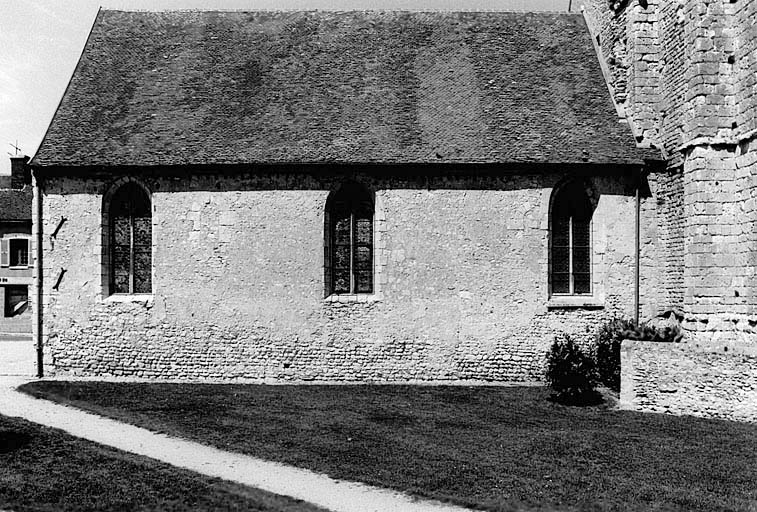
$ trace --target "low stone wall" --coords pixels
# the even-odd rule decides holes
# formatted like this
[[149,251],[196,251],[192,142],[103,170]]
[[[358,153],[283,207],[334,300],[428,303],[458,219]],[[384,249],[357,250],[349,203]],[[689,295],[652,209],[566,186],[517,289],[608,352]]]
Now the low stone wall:
[[744,421],[757,422],[757,346],[735,343],[704,344],[684,343],[660,343],[625,340],[621,347],[621,383],[620,406],[625,409],[649,412],[660,412]]

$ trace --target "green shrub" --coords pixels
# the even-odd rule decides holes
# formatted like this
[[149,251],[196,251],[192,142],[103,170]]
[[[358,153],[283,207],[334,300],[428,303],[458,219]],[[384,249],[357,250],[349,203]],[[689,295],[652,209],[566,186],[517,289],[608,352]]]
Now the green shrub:
[[683,332],[678,324],[659,327],[649,323],[641,324],[641,325],[632,332],[625,332],[626,339],[671,343],[676,343],[681,341],[683,337]]
[[632,320],[620,318],[614,318],[602,326],[598,331],[595,343],[595,348],[597,368],[599,381],[609,388],[619,392],[620,386],[620,344],[627,334],[634,333],[637,326]]
[[679,325],[672,325],[661,327],[646,323],[637,326],[633,320],[621,318],[614,318],[602,326],[598,331],[595,344],[597,369],[600,382],[609,388],[619,392],[620,386],[620,344],[624,339],[660,342],[679,342],[684,335]]
[[596,386],[598,382],[595,363],[591,356],[587,354],[566,334],[555,338],[547,357],[546,381],[554,393],[554,397],[558,402],[574,404],[585,404],[597,401]]

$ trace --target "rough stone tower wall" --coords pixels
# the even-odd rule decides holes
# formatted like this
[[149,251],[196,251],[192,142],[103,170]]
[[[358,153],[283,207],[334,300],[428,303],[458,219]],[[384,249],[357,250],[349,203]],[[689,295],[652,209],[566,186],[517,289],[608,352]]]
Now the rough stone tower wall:
[[[676,5],[659,0],[650,0],[644,8],[637,2],[598,0],[588,0],[583,4],[585,18],[594,38],[608,84],[620,114],[629,123],[639,146],[667,148],[680,146],[680,133],[675,132],[677,139],[668,143],[661,135],[662,125],[680,125],[680,109],[673,108],[676,102],[675,97],[683,94],[683,65],[680,59],[666,59],[667,51],[666,44],[678,46],[674,51],[681,52],[682,23],[671,23],[667,12]],[[652,262],[658,271],[656,277],[655,298],[647,297],[642,288],[642,317],[647,318],[673,311],[679,316],[683,310],[683,179],[679,161],[671,164],[666,172],[657,172],[648,177],[649,186],[655,205],[642,211],[642,221],[646,226],[655,225],[654,249],[649,240],[642,240],[642,260]],[[679,35],[662,38],[663,31]],[[655,303],[655,308],[645,307],[647,303]],[[661,108],[668,103],[668,109]]]
[[[621,405],[632,409],[757,421],[757,394],[753,381],[757,364],[757,29],[757,0],[657,0],[645,5],[651,20],[657,13],[660,78],[658,85],[659,141],[666,154],[671,186],[656,189],[656,199],[669,205],[659,210],[660,225],[661,243],[667,229],[668,242],[662,242],[673,261],[680,250],[681,272],[676,274],[682,294],[667,297],[671,302],[682,301],[688,344],[623,343]],[[632,105],[627,110],[632,117],[645,110]],[[634,40],[636,27],[629,24],[628,40]],[[642,6],[630,1],[625,9],[637,11]],[[629,96],[629,103],[643,101],[643,96]],[[673,233],[683,234],[680,244]]]
[[756,0],[659,0],[616,2],[589,0],[585,6],[587,20],[598,38],[601,55],[611,72],[607,74],[640,145],[662,147],[669,172],[650,177],[650,186],[657,202],[659,248],[666,272],[661,285],[668,308],[683,311],[690,337],[698,342],[726,339],[757,341],[757,202],[757,78],[757,31],[753,30],[757,12]]
[[634,2],[609,2],[605,0],[587,0],[583,6],[586,19],[599,50],[600,56],[615,101],[622,116],[626,117],[640,146],[647,147],[658,145],[660,76],[661,65],[659,36],[660,24],[657,12],[657,0],[649,0],[647,7],[643,7]]
[[683,143],[680,149],[684,163],[685,261],[684,270],[686,326],[693,333],[692,338],[701,343],[719,343],[724,340],[757,342],[757,297],[754,286],[754,276],[757,271],[755,233],[755,199],[757,175],[757,159],[754,153],[755,121],[755,67],[757,35],[753,29],[757,3],[752,1],[695,0],[684,5],[684,36],[686,49],[686,96],[683,106]]
[[686,46],[684,42],[684,2],[678,1],[666,1],[660,7],[660,48],[661,66],[660,99],[659,109],[660,113],[660,142],[668,156],[668,167],[678,169],[683,165],[682,153],[676,149],[683,144],[683,116],[684,110],[679,107],[685,103],[686,89],[685,64],[686,60]]
[[728,12],[733,4],[727,3],[722,0],[694,0],[686,3],[683,9],[684,24],[685,70],[686,89],[685,100],[683,106],[683,146],[706,145],[731,136],[735,128],[734,81],[734,67],[735,63],[733,29],[733,14]]
[[659,29],[660,29],[658,0],[650,0],[645,8],[637,2],[631,2],[627,7],[627,21],[629,48],[632,60],[629,70],[629,93],[627,113],[635,132],[638,143],[645,147],[660,145],[659,136],[660,115],[659,108],[660,99],[661,59]]
[[748,276],[745,280],[746,287],[750,292],[747,322],[753,329],[757,328],[757,32],[755,22],[757,18],[757,2],[753,1],[739,3],[736,13],[737,24],[732,32],[736,45],[734,77],[736,81],[735,97],[737,108],[736,118],[738,139],[736,164],[737,168],[736,175],[742,198],[743,220],[740,227],[742,241],[748,252],[746,258]]
[[738,3],[735,15],[736,23],[732,30],[732,36],[735,42],[735,68],[733,72],[736,83],[735,93],[737,110],[737,132],[741,138],[754,138],[757,127],[757,30],[755,30],[755,20],[757,20],[757,2],[743,0]]
[[659,282],[659,294],[657,315],[665,315],[671,311],[680,317],[684,308],[683,269],[684,241],[683,188],[683,176],[680,169],[670,169],[666,172],[656,174],[649,177],[651,191],[656,203],[657,221],[657,236],[656,245],[658,253]]
[[600,51],[601,56],[600,60],[606,74],[614,100],[622,113],[627,105],[628,93],[629,65],[631,61],[628,51],[626,10],[622,9],[616,11],[608,8],[607,0],[590,0],[584,4],[585,16],[595,41]]

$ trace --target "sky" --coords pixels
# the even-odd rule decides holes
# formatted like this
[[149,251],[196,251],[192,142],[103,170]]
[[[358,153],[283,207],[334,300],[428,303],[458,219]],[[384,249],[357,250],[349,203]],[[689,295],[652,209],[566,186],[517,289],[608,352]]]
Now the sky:
[[99,8],[133,10],[201,9],[242,10],[278,9],[285,10],[368,10],[373,9],[396,10],[467,10],[566,11],[571,4],[574,10],[581,0],[125,0],[0,0],[0,174],[10,174],[9,155],[17,151],[11,146],[17,144],[23,154],[33,156],[49,124],[76,65]]

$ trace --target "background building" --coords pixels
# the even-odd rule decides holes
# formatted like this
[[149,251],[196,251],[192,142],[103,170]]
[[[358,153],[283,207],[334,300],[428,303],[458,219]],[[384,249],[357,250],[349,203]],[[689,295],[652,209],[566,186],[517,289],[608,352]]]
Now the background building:
[[0,181],[0,303],[2,307],[2,316],[0,316],[0,351],[2,358],[0,373],[17,373],[30,374],[34,372],[34,343],[32,339],[32,316],[29,301],[29,295],[33,289],[33,271],[34,261],[31,249],[32,215],[32,194],[30,170],[27,164],[28,156],[11,157],[11,175]]

